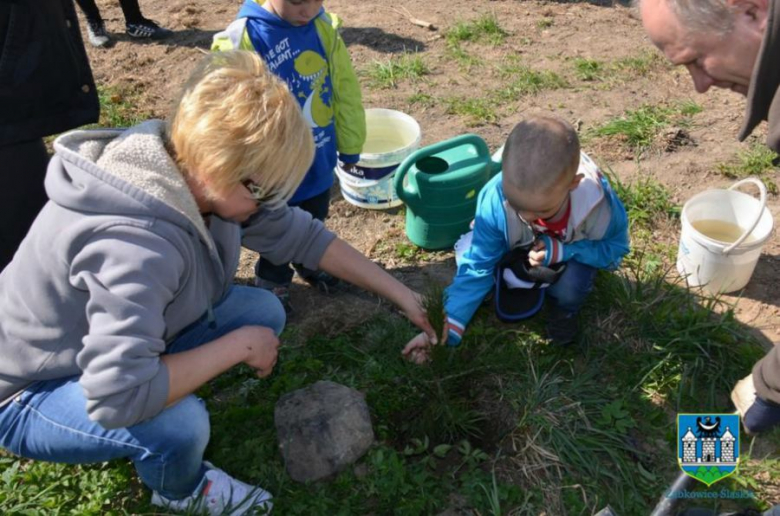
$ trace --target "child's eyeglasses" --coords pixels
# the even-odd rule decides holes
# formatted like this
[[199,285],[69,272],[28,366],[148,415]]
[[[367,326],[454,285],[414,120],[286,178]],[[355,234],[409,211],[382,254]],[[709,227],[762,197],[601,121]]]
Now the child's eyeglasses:
[[242,185],[248,190],[252,198],[259,204],[267,202],[274,197],[273,193],[266,194],[259,185],[250,179],[245,179],[247,180],[242,181]]

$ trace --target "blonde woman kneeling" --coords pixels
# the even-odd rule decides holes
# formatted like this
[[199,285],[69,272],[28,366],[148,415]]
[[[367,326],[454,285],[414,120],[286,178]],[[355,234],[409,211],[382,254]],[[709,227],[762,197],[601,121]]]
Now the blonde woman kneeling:
[[196,501],[212,514],[221,514],[226,506],[270,510],[270,494],[232,478],[202,459],[210,435],[206,406],[192,394],[201,385],[238,364],[246,363],[262,377],[270,374],[277,360],[278,336],[286,322],[281,303],[269,291],[233,285],[241,244],[280,264],[291,261],[328,272],[392,300],[418,327],[433,333],[414,293],[331,233],[307,213],[285,205],[311,164],[314,148],[311,133],[294,98],[253,52],[229,52],[210,56],[186,86],[170,125],[154,119],[127,130],[74,131],[58,138],[45,183],[50,199],[10,264],[0,276],[0,446],[23,457],[65,463],[92,463],[123,457],[131,458],[142,481],[153,491],[152,504],[176,510],[185,509]]

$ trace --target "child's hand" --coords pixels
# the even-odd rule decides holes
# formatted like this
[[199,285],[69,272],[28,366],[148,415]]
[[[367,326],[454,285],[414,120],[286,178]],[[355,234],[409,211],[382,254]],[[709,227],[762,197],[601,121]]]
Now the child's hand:
[[429,340],[434,344],[438,344],[438,339],[425,311],[422,306],[422,300],[419,294],[407,288],[407,295],[403,301],[398,304],[400,306],[409,320],[419,328],[423,330],[427,335]]
[[546,256],[546,247],[544,241],[538,238],[534,243],[532,249],[528,254],[529,264],[533,267],[539,266],[543,264],[545,260]]
[[408,360],[418,365],[423,364],[431,360],[430,355],[433,344],[430,341],[429,337],[424,333],[420,333],[407,343],[402,352],[402,355]]
[[350,173],[355,169],[356,165],[355,163],[347,163],[339,161],[339,164],[342,170],[346,172]]

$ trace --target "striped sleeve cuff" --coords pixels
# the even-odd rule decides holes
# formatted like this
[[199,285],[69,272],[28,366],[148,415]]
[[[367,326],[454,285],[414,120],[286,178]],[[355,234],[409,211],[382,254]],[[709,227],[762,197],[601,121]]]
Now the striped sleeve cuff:
[[447,321],[447,331],[448,335],[447,340],[447,345],[450,346],[455,347],[459,345],[462,339],[463,334],[465,330],[465,326],[458,321],[448,316]]
[[550,237],[549,235],[540,235],[540,239],[544,242],[546,251],[545,256],[544,266],[549,266],[563,261],[564,257],[564,244],[559,239]]

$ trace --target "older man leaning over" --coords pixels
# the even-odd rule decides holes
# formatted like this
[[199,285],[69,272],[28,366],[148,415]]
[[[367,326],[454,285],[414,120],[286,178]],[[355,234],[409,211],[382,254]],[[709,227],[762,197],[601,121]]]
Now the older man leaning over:
[[[780,151],[780,20],[780,0],[637,0],[645,30],[652,41],[672,63],[686,67],[692,77],[695,89],[702,94],[712,86],[729,89],[747,97],[747,108],[744,123],[738,138],[743,141],[761,121],[768,120],[767,146],[776,151]],[[738,383],[732,393],[732,399],[743,418],[744,427],[751,433],[764,431],[780,423],[780,347],[776,347],[754,366],[752,374]]]

